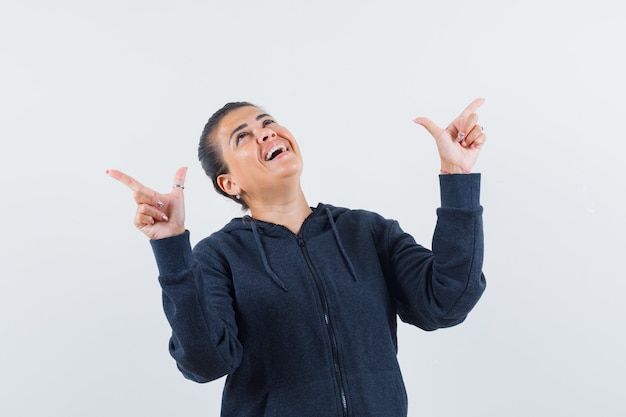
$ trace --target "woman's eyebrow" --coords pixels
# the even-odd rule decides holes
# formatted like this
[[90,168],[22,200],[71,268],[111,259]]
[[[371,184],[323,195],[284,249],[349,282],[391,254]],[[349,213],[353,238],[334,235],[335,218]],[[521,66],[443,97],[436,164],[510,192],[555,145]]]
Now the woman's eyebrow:
[[[238,127],[234,129],[230,136],[229,141],[230,142],[231,142],[234,134],[248,126],[245,122],[244,124],[239,125]],[[256,116],[255,120],[259,121],[265,117],[271,117],[270,115],[266,113],[263,113]]]
[[233,135],[239,131],[247,127],[248,125],[245,123],[238,126],[238,127],[234,129],[229,138],[229,143],[232,141]]

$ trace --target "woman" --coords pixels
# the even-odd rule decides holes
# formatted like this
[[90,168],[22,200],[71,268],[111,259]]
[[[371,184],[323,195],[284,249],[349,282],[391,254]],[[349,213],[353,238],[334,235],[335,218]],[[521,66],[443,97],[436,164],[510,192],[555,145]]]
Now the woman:
[[185,224],[183,192],[186,168],[178,169],[170,194],[158,194],[122,172],[111,170],[107,173],[132,189],[138,206],[134,224],[151,239],[163,292],[164,309],[172,330],[170,351],[184,377],[203,383],[227,375],[222,402],[222,416],[324,416],[407,416],[407,397],[397,360],[396,317],[427,331],[462,323],[486,287],[482,270],[483,247],[482,208],[479,202],[480,174],[469,174],[486,139],[475,112],[484,100],[476,99],[444,130],[427,118],[414,119],[435,137],[441,161],[441,204],[431,250],[420,246],[394,222],[371,212],[320,204],[310,208],[299,183],[303,159],[294,136],[261,108],[245,102],[227,104],[209,119],[200,138],[199,158],[217,191],[248,208],[251,215],[231,220],[224,228],[199,242],[192,250]]

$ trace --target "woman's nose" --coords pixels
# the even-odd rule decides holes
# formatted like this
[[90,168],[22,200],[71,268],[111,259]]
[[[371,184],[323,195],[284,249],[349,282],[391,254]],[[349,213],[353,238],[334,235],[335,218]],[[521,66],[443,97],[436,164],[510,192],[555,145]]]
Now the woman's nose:
[[257,142],[260,144],[275,137],[277,135],[276,134],[272,129],[264,128],[260,130],[258,135],[257,136]]

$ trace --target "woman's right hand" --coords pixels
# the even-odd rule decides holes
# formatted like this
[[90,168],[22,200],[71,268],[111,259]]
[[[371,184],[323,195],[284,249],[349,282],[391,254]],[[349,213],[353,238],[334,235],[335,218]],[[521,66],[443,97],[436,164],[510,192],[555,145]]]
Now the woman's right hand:
[[161,194],[147,187],[128,175],[120,171],[111,169],[105,172],[109,175],[129,187],[134,193],[134,199],[137,204],[137,209],[134,221],[136,227],[151,239],[155,240],[175,236],[185,232],[184,223],[185,219],[184,196],[183,190],[187,170],[187,166],[178,169],[175,175],[172,190],[167,194]]

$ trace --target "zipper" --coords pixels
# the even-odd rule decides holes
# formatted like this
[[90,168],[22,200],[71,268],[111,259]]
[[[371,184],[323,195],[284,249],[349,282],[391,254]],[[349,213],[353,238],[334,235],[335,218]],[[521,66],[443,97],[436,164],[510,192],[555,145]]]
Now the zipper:
[[308,266],[314,279],[322,307],[324,316],[324,320],[331,344],[333,363],[336,380],[338,385],[342,408],[343,417],[348,417],[348,412],[347,399],[342,379],[342,374],[339,362],[338,347],[335,332],[331,320],[328,299],[322,285],[321,280],[313,266],[303,239],[301,235],[297,235],[298,243]]

